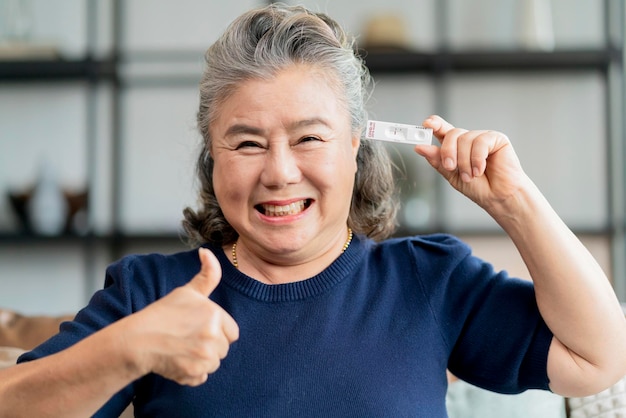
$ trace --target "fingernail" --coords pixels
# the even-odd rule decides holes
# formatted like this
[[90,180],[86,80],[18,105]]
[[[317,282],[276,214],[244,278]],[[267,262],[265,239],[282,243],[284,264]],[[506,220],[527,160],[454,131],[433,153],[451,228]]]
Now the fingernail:
[[448,170],[453,170],[455,167],[454,161],[450,158],[446,158],[444,161],[444,167]]
[[468,173],[462,173],[461,176],[462,181],[468,183],[466,182],[470,182],[472,178],[471,177]]
[[474,167],[472,171],[474,177],[478,177],[480,176],[480,172],[479,168],[475,167]]

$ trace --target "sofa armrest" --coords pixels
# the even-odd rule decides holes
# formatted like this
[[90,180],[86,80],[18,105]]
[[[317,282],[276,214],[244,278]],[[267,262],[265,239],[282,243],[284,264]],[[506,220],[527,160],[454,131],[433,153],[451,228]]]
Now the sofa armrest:
[[26,351],[26,350],[20,348],[14,347],[0,347],[0,369],[2,369],[15,365],[18,357]]

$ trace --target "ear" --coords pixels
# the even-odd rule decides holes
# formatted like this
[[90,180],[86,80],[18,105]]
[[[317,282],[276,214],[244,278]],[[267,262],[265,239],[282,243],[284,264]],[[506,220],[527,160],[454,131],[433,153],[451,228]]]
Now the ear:
[[351,142],[353,153],[354,158],[356,159],[360,145],[360,132],[358,132],[353,135]]
[[351,146],[353,158],[354,168],[354,172],[356,173],[358,169],[358,167],[357,158],[360,147],[360,134],[361,133],[353,135],[353,136],[351,140]]

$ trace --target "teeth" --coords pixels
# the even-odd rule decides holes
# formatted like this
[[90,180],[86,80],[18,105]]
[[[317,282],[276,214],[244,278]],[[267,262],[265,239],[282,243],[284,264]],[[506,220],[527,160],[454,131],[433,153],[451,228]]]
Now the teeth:
[[304,200],[296,202],[287,205],[262,205],[265,215],[270,216],[282,216],[293,215],[299,213],[303,211],[305,206],[305,201]]

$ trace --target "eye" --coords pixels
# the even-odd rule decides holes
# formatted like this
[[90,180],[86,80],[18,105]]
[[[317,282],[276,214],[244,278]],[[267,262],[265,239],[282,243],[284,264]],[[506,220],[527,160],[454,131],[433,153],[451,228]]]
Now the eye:
[[262,146],[258,142],[250,141],[243,141],[237,145],[236,149],[249,148],[261,148]]
[[317,137],[313,136],[305,136],[298,141],[301,143],[303,143],[315,141],[321,141],[321,139]]

